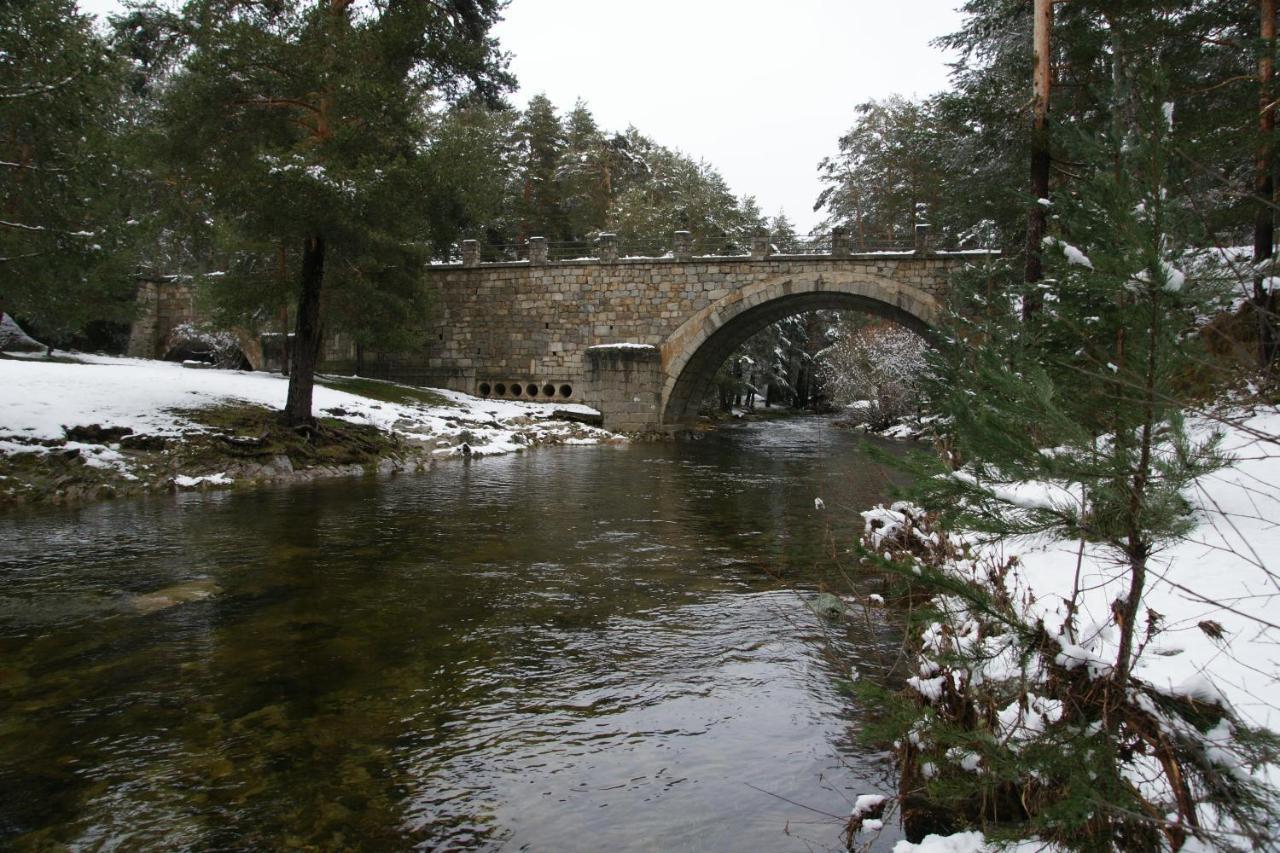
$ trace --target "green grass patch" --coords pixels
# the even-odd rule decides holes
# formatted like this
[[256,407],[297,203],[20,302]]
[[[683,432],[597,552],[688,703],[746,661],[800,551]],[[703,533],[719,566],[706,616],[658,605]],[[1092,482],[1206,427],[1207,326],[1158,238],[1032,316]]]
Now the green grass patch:
[[216,431],[206,435],[188,435],[185,443],[178,451],[189,462],[207,461],[216,466],[216,458],[264,459],[282,455],[287,456],[296,469],[330,465],[371,464],[400,446],[397,437],[370,425],[357,424],[334,418],[317,418],[315,429],[299,430],[286,426],[281,411],[245,404],[230,404],[202,409],[178,411],[183,418]]
[[380,380],[357,377],[324,376],[317,378],[317,382],[330,388],[384,402],[399,404],[424,404],[430,406],[452,407],[451,402],[442,396],[426,389]]

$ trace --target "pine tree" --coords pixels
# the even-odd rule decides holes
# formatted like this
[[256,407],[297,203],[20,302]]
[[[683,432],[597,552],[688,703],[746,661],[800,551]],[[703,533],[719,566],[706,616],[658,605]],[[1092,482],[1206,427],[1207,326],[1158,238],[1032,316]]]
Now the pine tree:
[[[163,113],[164,158],[171,168],[170,179],[186,193],[207,193],[230,232],[251,245],[282,243],[296,256],[296,330],[285,419],[292,426],[310,425],[314,370],[320,351],[326,303],[400,324],[423,313],[423,295],[417,272],[423,260],[422,172],[419,168],[428,94],[454,96],[468,90],[489,97],[509,83],[487,32],[498,16],[494,0],[451,0],[445,3],[356,4],[351,0],[258,0],[229,4],[216,0],[191,0],[175,23],[184,46],[182,66],[167,89]],[[242,285],[265,291],[279,286],[277,274],[262,274],[242,278]]]
[[579,100],[564,121],[566,146],[559,174],[563,194],[567,232],[573,241],[586,241],[611,228],[610,220],[614,189],[615,150],[598,125],[584,101]]
[[858,248],[879,241],[893,243],[911,239],[921,206],[932,214],[940,213],[947,194],[943,192],[948,174],[941,157],[943,147],[937,144],[938,131],[931,106],[893,96],[882,101],[869,101],[857,106],[857,122],[839,141],[839,155],[822,159],[818,169],[824,187],[815,204],[815,210],[827,209],[826,227],[841,225],[850,230]]
[[517,127],[517,136],[522,162],[517,177],[519,194],[516,200],[518,228],[515,241],[521,246],[531,236],[541,236],[554,241],[567,240],[559,176],[559,169],[566,146],[563,127],[552,103],[543,93],[532,97]]
[[774,246],[781,252],[793,252],[798,251],[795,247],[797,236],[795,228],[783,210],[779,210],[778,214],[769,220],[765,228]]
[[90,19],[78,13],[73,0],[33,0],[23,3],[0,3],[0,309],[28,321],[33,332],[52,341],[63,342],[93,319],[126,318],[130,291],[127,224],[121,199],[126,177],[117,160],[115,128],[123,81],[119,66],[94,30]]
[[[1001,542],[1024,533],[1077,542],[1109,557],[1123,589],[1110,608],[1111,658],[1078,670],[1060,656],[1084,635],[1069,599],[1063,636],[1046,635],[1046,625],[1023,622],[1015,602],[1000,598],[1006,566],[991,568],[994,585],[962,583],[957,573],[924,573],[926,583],[961,600],[984,624],[976,630],[1021,663],[1005,684],[977,676],[993,649],[974,643],[972,659],[959,650],[949,664],[974,676],[957,687],[960,693],[915,718],[914,736],[944,768],[928,786],[933,794],[972,806],[977,789],[986,809],[1006,808],[1010,792],[1023,794],[1016,807],[1030,824],[1023,830],[1072,849],[1175,847],[1202,825],[1206,801],[1248,835],[1265,832],[1268,795],[1261,787],[1205,757],[1203,710],[1192,703],[1148,701],[1157,692],[1134,677],[1134,665],[1160,620],[1142,604],[1158,550],[1191,529],[1191,508],[1183,495],[1193,481],[1223,464],[1213,437],[1194,437],[1184,419],[1186,379],[1209,359],[1195,331],[1198,319],[1220,294],[1180,268],[1188,244],[1203,240],[1203,225],[1170,199],[1172,105],[1157,97],[1159,78],[1149,68],[1133,70],[1129,125],[1103,137],[1082,137],[1063,146],[1077,162],[1093,166],[1074,194],[1055,202],[1045,246],[1046,276],[1035,287],[1043,307],[1024,321],[1018,300],[996,296],[979,277],[962,283],[957,296],[970,307],[944,334],[929,402],[944,417],[948,464],[927,458],[918,495],[951,529],[975,531]],[[1049,695],[1068,711],[1012,748],[981,709],[1028,701],[1027,692]],[[1251,732],[1226,708],[1214,709],[1238,735],[1235,760],[1256,760]],[[1135,787],[1128,774],[1135,754],[1150,755],[1159,783]],[[950,755],[975,751],[982,770],[947,770]],[[1041,788],[1037,779],[1054,779],[1053,788]]]

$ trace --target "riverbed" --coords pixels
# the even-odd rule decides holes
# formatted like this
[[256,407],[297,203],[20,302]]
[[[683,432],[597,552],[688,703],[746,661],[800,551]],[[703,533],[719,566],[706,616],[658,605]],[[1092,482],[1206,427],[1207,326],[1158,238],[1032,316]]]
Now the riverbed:
[[820,588],[861,600],[878,588],[845,552],[862,526],[857,512],[888,497],[888,474],[859,450],[862,439],[820,417],[736,425],[688,442],[554,448],[440,466],[428,474],[335,481],[243,492],[193,493],[10,514],[0,519],[0,847],[239,849],[778,850],[840,849],[840,820],[858,794],[893,791],[888,757],[857,738],[865,712],[846,689],[850,678],[881,679],[895,662],[902,629],[882,608],[853,606],[851,616],[833,622],[814,615],[806,601]]

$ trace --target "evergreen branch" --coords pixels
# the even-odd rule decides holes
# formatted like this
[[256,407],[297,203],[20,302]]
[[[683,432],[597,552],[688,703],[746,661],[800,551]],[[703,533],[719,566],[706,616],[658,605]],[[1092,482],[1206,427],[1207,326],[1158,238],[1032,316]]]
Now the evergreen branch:
[[0,167],[5,167],[19,169],[24,169],[34,171],[40,171],[52,173],[66,173],[71,170],[38,166],[30,164],[18,162],[4,161],[0,160]]
[[14,256],[0,256],[0,263],[8,262],[26,259],[50,254],[50,252],[31,252]]
[[42,86],[29,88],[24,90],[8,92],[0,92],[0,100],[10,100],[33,96],[33,95],[46,94],[55,91],[74,81],[79,76],[79,72],[62,80]]
[[297,99],[269,97],[265,98],[231,101],[233,105],[258,107],[269,109],[294,107],[306,110],[314,114],[319,115],[321,111],[318,106]]
[[1205,94],[1235,82],[1241,82],[1252,81],[1253,77],[1249,75],[1237,75],[1220,81],[1210,86],[1189,90],[1186,94],[1193,95]]
[[0,227],[5,227],[17,230],[29,232],[46,232],[50,229],[44,226],[36,226],[19,223],[0,220]]

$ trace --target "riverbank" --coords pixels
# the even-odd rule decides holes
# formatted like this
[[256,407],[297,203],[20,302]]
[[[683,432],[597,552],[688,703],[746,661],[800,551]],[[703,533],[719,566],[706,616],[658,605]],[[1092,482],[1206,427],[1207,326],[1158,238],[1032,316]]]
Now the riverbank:
[[[922,720],[897,746],[907,769],[903,792],[936,795],[947,789],[999,791],[999,783],[1023,768],[1030,774],[1054,763],[1053,752],[1075,749],[1089,737],[1089,712],[1079,697],[1110,679],[1121,642],[1115,602],[1123,600],[1130,576],[1102,543],[1031,535],[994,541],[961,531],[944,538],[930,528],[922,512],[904,504],[866,512],[868,544],[939,590],[916,637],[917,673],[907,681]],[[1166,804],[1171,796],[1158,761],[1175,754],[1192,767],[1188,791],[1200,805],[1202,822],[1198,828],[1157,823],[1159,830],[1187,830],[1204,849],[1248,849],[1268,831],[1275,803],[1259,807],[1267,816],[1248,826],[1208,804],[1204,778],[1273,788],[1280,779],[1269,744],[1280,729],[1280,689],[1275,654],[1280,634],[1273,611],[1280,600],[1280,526],[1280,408],[1256,404],[1198,417],[1192,423],[1199,439],[1217,433],[1230,464],[1201,477],[1182,495],[1192,510],[1192,527],[1152,555],[1138,613],[1142,628],[1123,713],[1149,724],[1121,760],[1124,778],[1151,803]],[[934,836],[919,847],[900,842],[895,851],[988,851],[1002,848],[952,814],[954,835]],[[1027,482],[992,497],[1034,508],[1077,499],[1062,484]],[[937,717],[960,723],[952,732],[932,722]],[[1005,839],[1016,827],[995,825]]]
[[286,399],[287,378],[273,374],[196,368],[173,363],[72,353],[53,356],[0,357],[0,386],[5,389],[6,404],[0,411],[0,507],[46,503],[63,504],[166,491],[242,488],[269,482],[304,481],[327,477],[420,471],[445,458],[506,454],[544,445],[589,444],[624,439],[574,419],[590,419],[595,413],[589,407],[486,400],[463,394],[349,377],[322,377],[316,385],[313,410],[318,418],[317,429],[306,434],[285,428],[276,416]]

